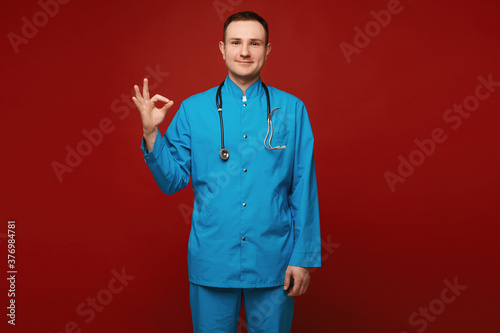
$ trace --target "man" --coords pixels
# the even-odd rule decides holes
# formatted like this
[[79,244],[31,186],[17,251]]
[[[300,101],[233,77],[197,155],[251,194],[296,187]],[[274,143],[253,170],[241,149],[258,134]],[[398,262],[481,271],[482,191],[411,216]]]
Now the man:
[[[240,12],[227,19],[219,47],[228,69],[228,76],[220,86],[190,97],[183,102],[163,138],[157,129],[173,102],[159,94],[150,98],[147,79],[144,80],[143,95],[135,85],[136,96],[132,98],[140,112],[144,130],[142,148],[146,162],[161,190],[169,195],[187,186],[191,176],[195,198],[188,249],[188,266],[190,286],[190,300],[194,332],[236,332],[241,303],[244,302],[248,332],[290,332],[293,310],[293,298],[306,292],[310,281],[309,267],[321,267],[321,247],[318,203],[313,152],[313,137],[305,105],[296,97],[262,83],[260,73],[271,50],[267,22],[254,12]],[[158,101],[167,103],[160,109],[154,105]]]

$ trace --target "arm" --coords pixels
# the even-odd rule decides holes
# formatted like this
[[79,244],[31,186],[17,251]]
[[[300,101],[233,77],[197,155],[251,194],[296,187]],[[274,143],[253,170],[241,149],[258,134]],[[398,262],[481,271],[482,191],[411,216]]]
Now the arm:
[[294,247],[285,276],[285,280],[284,289],[287,290],[290,284],[290,279],[294,278],[294,285],[287,296],[296,296],[305,293],[309,284],[309,267],[321,267],[321,246],[318,199],[315,168],[313,150],[314,140],[311,127],[306,109],[301,102],[300,109],[297,114],[296,125],[296,135],[294,165],[292,184],[292,190],[289,199],[294,225]]
[[[143,95],[141,96],[138,86],[134,86],[136,95],[133,100],[140,112],[143,125],[143,141],[141,147],[144,153],[145,160],[153,175],[155,180],[162,191],[167,194],[172,194],[186,186],[189,182],[191,166],[190,163],[190,131],[183,107],[178,111],[163,138],[158,129],[159,124],[164,120],[167,111],[174,103],[161,95],[156,95],[150,99],[149,95],[147,79],[144,79]],[[166,103],[162,108],[158,108],[153,105],[157,101],[162,101]]]

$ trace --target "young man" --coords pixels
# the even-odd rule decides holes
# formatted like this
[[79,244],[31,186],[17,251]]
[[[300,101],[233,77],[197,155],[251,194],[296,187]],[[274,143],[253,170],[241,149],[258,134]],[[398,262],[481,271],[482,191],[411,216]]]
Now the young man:
[[[187,186],[191,176],[195,198],[188,249],[188,264],[190,287],[190,300],[194,332],[236,332],[242,298],[244,303],[248,332],[290,332],[293,312],[293,297],[305,293],[309,284],[309,267],[321,267],[321,248],[318,201],[313,151],[313,134],[304,104],[295,97],[261,82],[260,73],[271,50],[268,40],[268,26],[265,20],[253,12],[240,12],[229,17],[224,26],[223,40],[218,44],[228,69],[228,75],[221,85],[187,99],[183,102],[163,138],[157,129],[173,102],[159,94],[150,98],[147,79],[144,80],[143,95],[135,85],[136,96],[132,98],[140,112],[144,131],[142,148],[145,160],[161,190],[169,195]],[[154,104],[159,101],[167,103],[158,109]]]

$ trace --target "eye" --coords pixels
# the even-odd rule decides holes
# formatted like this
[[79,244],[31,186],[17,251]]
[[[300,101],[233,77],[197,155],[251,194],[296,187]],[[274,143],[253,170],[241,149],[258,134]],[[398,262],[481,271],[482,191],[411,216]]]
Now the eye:
[[254,42],[253,41],[252,46],[258,46],[261,44],[258,42]]
[[231,44],[233,45],[237,45],[240,43],[237,41],[232,41]]

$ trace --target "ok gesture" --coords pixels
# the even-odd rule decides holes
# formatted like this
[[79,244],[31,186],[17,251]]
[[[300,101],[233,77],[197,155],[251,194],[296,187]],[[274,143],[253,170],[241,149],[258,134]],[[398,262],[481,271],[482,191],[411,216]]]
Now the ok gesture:
[[[165,97],[157,94],[150,98],[148,85],[148,81],[145,77],[143,85],[143,92],[142,96],[137,85],[134,86],[136,96],[132,98],[140,113],[141,119],[143,124],[144,138],[156,133],[158,127],[164,119],[167,111],[173,105],[173,101],[171,101]],[[167,103],[163,107],[159,108],[155,106],[155,102],[159,101]]]

